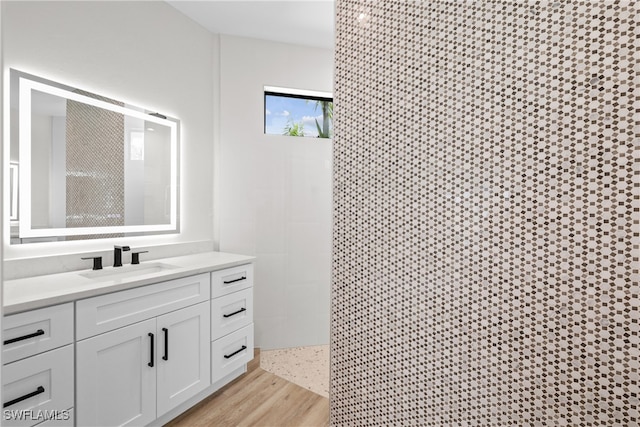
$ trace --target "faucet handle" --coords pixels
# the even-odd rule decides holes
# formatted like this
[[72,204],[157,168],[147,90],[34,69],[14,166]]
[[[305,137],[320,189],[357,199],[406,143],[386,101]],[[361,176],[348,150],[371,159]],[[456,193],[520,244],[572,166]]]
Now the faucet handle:
[[132,252],[132,257],[131,264],[139,264],[140,262],[139,258],[139,254],[144,253],[148,253],[148,251],[140,251],[138,252]]
[[93,270],[100,270],[103,268],[102,265],[102,257],[100,256],[96,256],[98,257],[83,257],[80,259],[85,260],[93,259]]

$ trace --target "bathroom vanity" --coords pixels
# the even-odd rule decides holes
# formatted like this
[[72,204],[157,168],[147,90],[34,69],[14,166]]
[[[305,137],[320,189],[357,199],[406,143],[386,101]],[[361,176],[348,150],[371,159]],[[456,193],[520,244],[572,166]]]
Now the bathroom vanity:
[[[123,265],[122,252],[131,248],[119,245],[114,248],[113,267],[102,268],[102,259],[92,252],[86,261],[93,259],[93,270],[76,271],[3,281],[4,308],[2,361],[3,413],[2,425],[29,426],[129,426],[162,425],[246,371],[246,363],[253,358],[253,257],[214,252],[139,262],[141,251],[131,253],[131,264]],[[11,68],[9,75],[10,98],[9,167],[10,195],[5,198],[10,222],[11,245],[40,244],[59,245],[62,253],[68,240],[107,239],[180,233],[180,121],[159,112]],[[36,266],[38,257],[25,265]]]
[[6,281],[4,285],[3,358],[3,425],[32,426],[76,425],[81,426],[162,425],[246,371],[246,363],[253,358],[253,257],[214,252],[210,252],[93,271],[72,272]]

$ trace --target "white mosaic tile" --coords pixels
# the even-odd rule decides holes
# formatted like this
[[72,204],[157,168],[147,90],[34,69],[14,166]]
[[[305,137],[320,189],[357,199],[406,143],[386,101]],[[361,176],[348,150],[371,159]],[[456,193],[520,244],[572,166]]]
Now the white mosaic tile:
[[637,426],[639,422],[640,214],[640,1],[398,1],[337,0],[335,85],[334,200],[331,373],[331,425],[436,426]]

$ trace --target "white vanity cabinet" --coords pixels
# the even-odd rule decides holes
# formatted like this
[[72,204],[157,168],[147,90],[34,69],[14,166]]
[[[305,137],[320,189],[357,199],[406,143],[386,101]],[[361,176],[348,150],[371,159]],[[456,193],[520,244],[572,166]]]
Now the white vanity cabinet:
[[3,405],[3,426],[32,426],[43,422],[47,425],[73,426],[74,382],[73,317],[73,303],[69,303],[7,316],[3,320],[3,365],[2,369]]
[[[133,426],[162,425],[207,397],[246,371],[246,363],[253,359],[253,257],[221,253],[203,253],[167,259],[172,268],[150,279],[147,274],[129,279],[124,268],[115,272],[108,271],[94,282],[84,273],[71,272],[4,282],[5,310],[15,313],[4,318],[2,384],[5,409],[1,425],[25,427],[37,426]],[[41,297],[43,288],[51,288],[55,297]]]
[[209,305],[210,287],[209,273],[77,301],[76,306],[77,352],[77,425],[87,426],[146,425],[210,386],[210,309]]

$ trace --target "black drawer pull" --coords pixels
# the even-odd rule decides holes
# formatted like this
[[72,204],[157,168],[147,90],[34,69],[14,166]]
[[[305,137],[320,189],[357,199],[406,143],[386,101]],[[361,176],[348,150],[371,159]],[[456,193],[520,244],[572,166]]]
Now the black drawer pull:
[[246,308],[242,308],[232,313],[228,314],[223,314],[223,317],[226,318],[231,317],[238,314],[243,312],[246,311]]
[[228,281],[223,281],[224,284],[229,284],[237,282],[244,280],[248,277],[244,276],[243,277],[236,279]]
[[36,389],[37,390],[17,398],[4,403],[3,408],[10,406],[28,399],[37,395],[45,392],[45,391],[44,387],[40,386]]
[[148,333],[148,335],[150,338],[150,361],[148,364],[149,367],[154,367],[154,334],[152,333]]
[[45,334],[44,330],[40,329],[39,328],[36,332],[23,336],[10,339],[4,341],[4,345],[7,345],[16,342],[39,336]]
[[228,359],[234,356],[247,348],[244,344],[241,348],[234,352],[228,355],[224,355],[224,358]]
[[162,328],[163,333],[164,331],[164,339],[165,337],[164,345],[164,356],[161,358],[166,361],[168,360],[168,341],[169,337],[168,330],[167,328]]

